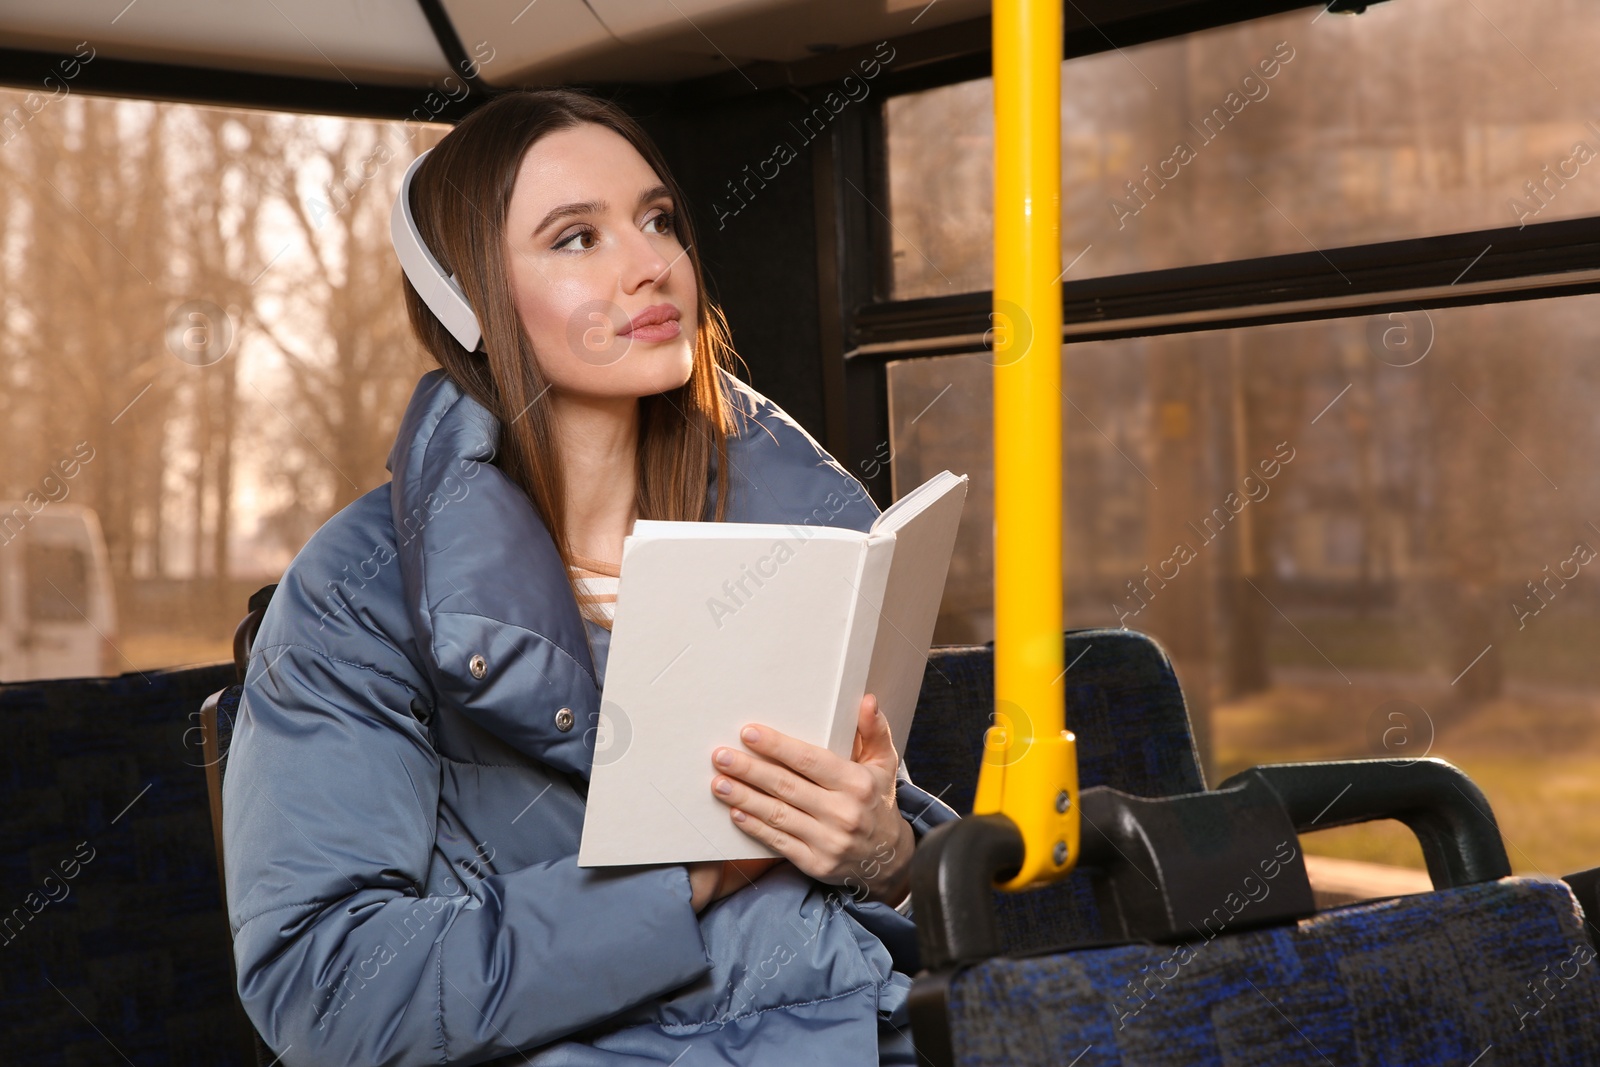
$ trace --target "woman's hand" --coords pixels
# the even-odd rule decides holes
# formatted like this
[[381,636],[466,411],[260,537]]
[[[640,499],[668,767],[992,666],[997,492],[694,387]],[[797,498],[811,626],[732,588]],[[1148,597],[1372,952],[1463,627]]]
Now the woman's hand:
[[753,882],[773,866],[781,862],[781,857],[735,861],[706,861],[687,864],[691,885],[691,905],[697,914],[709,904]]
[[713,794],[730,806],[735,825],[778,852],[806,874],[825,883],[845,886],[859,899],[899,903],[908,890],[914,834],[895,803],[895,785],[899,759],[873,693],[862,698],[851,761],[757,723],[741,731],[748,752],[722,747],[713,752],[713,765],[722,773],[713,780]]

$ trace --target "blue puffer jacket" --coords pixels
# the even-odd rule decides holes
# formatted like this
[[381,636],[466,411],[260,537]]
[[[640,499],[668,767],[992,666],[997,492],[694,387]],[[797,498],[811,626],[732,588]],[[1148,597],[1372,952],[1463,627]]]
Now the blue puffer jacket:
[[[538,1065],[876,1065],[879,1020],[903,1013],[916,950],[912,922],[885,903],[859,904],[785,864],[696,915],[684,865],[581,870],[576,864],[600,695],[594,654],[550,536],[527,498],[492,462],[501,429],[494,417],[437,369],[421,378],[387,462],[393,477],[328,520],[284,572],[254,645],[224,786],[226,885],[241,1000],[260,1033],[286,1065],[473,1064],[497,1060]],[[878,512],[863,489],[776,405],[729,374],[722,377],[739,410],[737,439],[730,438],[729,520],[868,527]],[[918,836],[957,813],[909,782],[902,769],[897,802]],[[488,664],[480,679],[468,667],[477,654]]]

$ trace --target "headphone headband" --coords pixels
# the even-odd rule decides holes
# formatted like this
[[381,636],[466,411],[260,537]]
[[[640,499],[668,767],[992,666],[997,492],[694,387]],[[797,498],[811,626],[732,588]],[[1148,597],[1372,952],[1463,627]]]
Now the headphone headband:
[[409,196],[413,176],[432,148],[418,155],[405,172],[391,212],[390,236],[403,271],[426,305],[462,346],[470,352],[481,348],[482,336],[480,325],[455,275],[446,273],[426,245],[413,217]]

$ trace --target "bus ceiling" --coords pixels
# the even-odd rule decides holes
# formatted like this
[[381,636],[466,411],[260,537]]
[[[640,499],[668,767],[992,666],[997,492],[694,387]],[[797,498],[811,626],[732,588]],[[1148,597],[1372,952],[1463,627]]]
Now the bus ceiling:
[[[48,5],[0,1],[0,83],[18,88],[398,120],[455,122],[483,97],[466,91],[471,84],[492,89],[567,84],[671,94],[690,100],[726,98],[785,86],[798,89],[839,80],[886,42],[896,53],[894,78],[904,87],[988,74],[990,33],[988,0],[376,0],[282,0],[270,5],[218,4],[201,16],[184,0],[133,0],[108,19],[106,6],[93,0],[58,0]],[[1310,6],[1297,0],[1077,0],[1064,6],[1064,54],[1071,58]],[[1332,9],[1358,11],[1367,4],[1335,0]]]

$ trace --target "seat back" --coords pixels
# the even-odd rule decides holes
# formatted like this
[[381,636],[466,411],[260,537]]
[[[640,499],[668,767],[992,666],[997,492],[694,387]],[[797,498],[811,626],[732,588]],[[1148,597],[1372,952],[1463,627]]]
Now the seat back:
[[1139,944],[1031,957],[995,957],[964,970],[949,984],[950,1059],[917,1034],[918,1049],[936,1067],[1029,1067],[1071,1063],[1075,1067],[1241,1067],[1247,1065],[1466,1067],[1470,1064],[1557,1067],[1600,1063],[1600,969],[1573,894],[1562,881],[1506,878],[1475,885],[1334,909],[1290,925],[1175,944]]
[[[914,980],[909,1008],[919,1057],[935,1067],[1090,1065],[1477,1064],[1493,1049],[1493,1064],[1589,1064],[1600,1062],[1600,969],[1577,896],[1597,881],[1514,878],[1488,800],[1458,768],[1432,758],[1412,761],[1351,760],[1251,768],[1212,790],[1150,798],[1090,785],[1081,793],[1082,856],[1071,880],[1090,878],[1116,943],[1022,953],[1006,946],[995,912],[1008,902],[990,887],[1023,861],[1023,834],[1008,817],[988,813],[937,826],[921,841],[911,870],[923,970]],[[1417,835],[1436,891],[1315,913],[1296,837],[1303,832],[1385,818],[1400,820]],[[1055,887],[1016,896],[1045,897]]]
[[8,993],[0,1002],[5,1061],[18,1063],[121,1062],[107,1042],[137,1063],[255,1063],[248,1027],[231,987],[231,951],[216,866],[201,844],[207,837],[205,763],[197,721],[201,700],[236,677],[232,663],[176,670],[132,672],[116,677],[40,681],[0,685],[0,718],[8,734],[0,762],[9,801],[0,817],[0,882],[10,888],[0,916]]
[[243,684],[235,683],[208,696],[200,710],[200,726],[207,786],[209,814],[216,857],[219,884],[225,893],[226,883],[222,828],[222,787],[228,750],[243,691]]
[[[215,851],[219,885],[222,890],[226,910],[226,874],[224,852],[222,792],[229,749],[242,695],[250,652],[258,629],[276,587],[274,583],[256,591],[249,599],[247,614],[236,628],[233,641],[234,663],[237,682],[207,697],[200,710],[200,730],[205,762],[209,814]],[[268,1067],[279,1059],[247,1020],[256,1065]],[[230,952],[230,975],[234,976],[233,989],[237,993],[237,981]],[[239,1011],[243,1016],[243,1006],[236,1001]]]
[[[1203,788],[1203,778],[1181,689],[1168,657],[1153,639],[1139,632],[1117,629],[1080,629],[1064,634],[1064,652],[1067,726],[1076,735],[1081,787],[1108,786],[1134,795],[1157,797],[1197,792]],[[943,646],[932,649],[904,758],[911,779],[965,815],[971,813],[986,728],[993,723],[994,693],[993,645]],[[1103,938],[1105,928],[1088,878],[1074,875],[1042,891],[1024,894],[994,893],[994,909],[1002,945],[1009,952]]]
[[246,674],[250,652],[259,626],[276,587],[276,583],[257,589],[248,600],[247,613],[235,629],[233,644],[235,683],[208,696],[202,705],[199,714],[199,737],[204,759],[209,809],[219,882],[225,894],[226,882],[223,845],[222,786],[228,749]]

